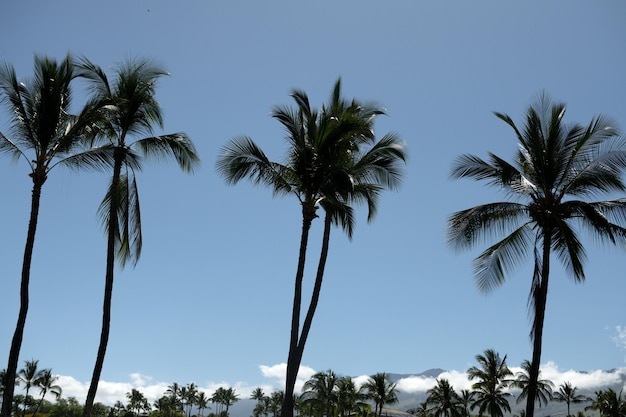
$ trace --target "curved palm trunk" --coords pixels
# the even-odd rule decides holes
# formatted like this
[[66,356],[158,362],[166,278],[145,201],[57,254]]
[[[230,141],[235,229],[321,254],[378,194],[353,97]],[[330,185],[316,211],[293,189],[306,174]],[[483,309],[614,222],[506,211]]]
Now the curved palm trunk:
[[300,366],[305,344],[309,333],[315,311],[318,303],[328,251],[331,222],[330,215],[326,214],[324,224],[322,248],[312,295],[307,314],[303,323],[302,331],[299,335],[299,327],[302,291],[302,282],[304,271],[304,263],[306,256],[306,247],[312,219],[305,216],[303,224],[298,271],[296,278],[296,286],[293,309],[291,341],[287,366],[287,372],[285,394],[281,411],[281,417],[293,417],[294,413],[294,402],[293,395],[299,366]]
[[45,396],[47,392],[48,391],[44,389],[43,393],[42,391],[42,396],[37,405],[32,415],[34,417],[37,413],[41,406],[44,400]]
[[45,174],[39,175],[36,172],[33,176],[33,186],[31,204],[31,210],[23,260],[20,290],[20,307],[16,327],[12,341],[6,371],[6,386],[3,395],[2,407],[0,413],[0,417],[10,417],[12,413],[12,408],[16,376],[20,350],[21,348],[29,304],[29,288],[30,272],[39,211],[42,186],[46,179]]
[[549,279],[551,243],[551,230],[545,230],[543,234],[543,254],[541,276],[540,282],[538,288],[534,290],[533,299],[534,297],[535,314],[533,324],[533,355],[529,372],[528,393],[526,407],[526,417],[534,417],[534,409],[537,392],[537,384],[540,365],[542,346],[542,338]]
[[90,417],[92,410],[102,369],[108,343],[110,327],[112,296],[114,277],[115,243],[116,230],[118,229],[118,221],[116,209],[119,203],[118,198],[118,189],[122,164],[120,158],[115,158],[114,170],[111,187],[112,191],[109,213],[109,219],[107,239],[107,252],[106,267],[105,288],[103,306],[102,326],[99,346],[96,360],[83,412],[83,417]]

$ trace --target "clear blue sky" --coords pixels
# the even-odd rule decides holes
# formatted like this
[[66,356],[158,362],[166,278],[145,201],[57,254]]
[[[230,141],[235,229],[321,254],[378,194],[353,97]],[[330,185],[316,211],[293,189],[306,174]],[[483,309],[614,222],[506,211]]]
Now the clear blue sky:
[[[316,106],[327,100],[334,81],[341,75],[346,96],[379,102],[390,114],[377,120],[376,133],[396,132],[407,142],[410,158],[401,190],[382,195],[379,214],[370,225],[361,209],[353,242],[334,229],[321,299],[303,359],[303,366],[355,376],[378,372],[415,373],[436,367],[461,373],[474,364],[474,356],[490,347],[507,356],[512,367],[531,357],[526,303],[530,282],[530,266],[510,275],[505,285],[487,296],[477,292],[470,263],[480,250],[457,255],[445,243],[446,217],[454,211],[505,197],[482,184],[448,179],[451,162],[463,152],[485,156],[489,150],[510,160],[517,146],[511,129],[493,116],[492,111],[508,113],[516,122],[541,90],[568,104],[567,121],[586,123],[599,112],[611,117],[626,129],[626,3],[619,1],[474,1],[332,1],[131,1],[19,1],[0,4],[0,59],[13,64],[21,77],[31,77],[34,53],[62,58],[67,51],[84,55],[106,68],[130,56],[150,56],[172,74],[158,85],[157,96],[165,112],[165,132],[185,131],[194,141],[204,164],[190,177],[171,165],[149,162],[139,176],[145,249],[138,265],[116,273],[111,336],[101,380],[111,383],[101,393],[155,385],[194,382],[204,388],[220,382],[239,387],[281,387],[271,373],[286,361],[293,285],[300,231],[300,208],[294,198],[273,199],[270,191],[243,183],[229,188],[214,170],[217,151],[232,137],[247,133],[276,161],[286,152],[280,125],[268,115],[274,104],[291,104],[288,94],[293,87],[305,90]],[[31,279],[31,303],[20,362],[33,358],[65,378],[65,393],[84,397],[98,346],[105,267],[105,240],[96,211],[105,190],[108,175],[95,173],[77,175],[61,169],[53,171],[44,187]],[[623,250],[596,246],[588,236],[587,283],[576,286],[559,266],[553,269],[545,328],[543,361],[561,373],[570,370],[592,371],[626,367],[625,257]],[[19,278],[29,210],[31,183],[24,163],[0,162],[1,213],[0,367],[4,367],[17,316]],[[310,245],[310,259],[317,258],[319,223]],[[7,131],[7,113],[0,113],[0,131]]]

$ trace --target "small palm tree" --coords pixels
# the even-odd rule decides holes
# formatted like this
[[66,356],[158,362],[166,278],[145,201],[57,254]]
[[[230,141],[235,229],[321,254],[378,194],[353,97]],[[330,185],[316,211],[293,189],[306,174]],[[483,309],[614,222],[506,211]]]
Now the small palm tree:
[[77,152],[79,148],[92,138],[94,126],[100,119],[99,109],[91,102],[86,103],[77,116],[70,111],[72,100],[72,83],[78,75],[73,58],[68,54],[62,61],[57,61],[46,57],[34,56],[34,75],[32,79],[24,81],[19,80],[13,67],[7,63],[0,65],[0,102],[5,103],[11,116],[11,135],[0,132],[0,154],[9,155],[14,161],[21,160],[27,163],[33,185],[29,221],[22,266],[20,286],[20,304],[16,326],[11,343],[6,371],[6,384],[3,394],[1,417],[10,417],[19,357],[29,305],[29,291],[30,273],[39,214],[42,189],[51,171],[57,166],[64,166],[76,169],[81,168],[101,168],[107,164],[107,154],[89,151]]
[[363,386],[364,389],[368,398],[374,402],[375,406],[375,415],[379,417],[381,416],[384,405],[394,404],[398,402],[398,391],[396,387],[396,383],[391,382],[386,373],[377,373],[371,376],[370,376]]
[[39,385],[44,374],[43,371],[38,369],[38,360],[33,359],[25,362],[24,368],[19,371],[18,376],[19,381],[24,384],[25,390],[25,406],[21,415],[25,416],[26,412],[27,405],[31,405],[32,401],[32,397],[29,394],[30,389],[35,386]]
[[585,251],[574,226],[579,225],[591,231],[599,240],[622,246],[626,240],[626,199],[586,202],[583,198],[614,192],[623,193],[626,189],[622,176],[626,163],[626,152],[623,141],[607,119],[600,116],[595,118],[586,126],[576,124],[569,126],[564,123],[565,104],[553,102],[543,93],[536,104],[527,109],[525,125],[520,129],[507,114],[494,113],[512,128],[520,145],[514,163],[509,163],[492,153],[488,162],[474,155],[463,155],[455,163],[452,170],[452,178],[470,178],[487,182],[500,188],[518,200],[485,204],[451,214],[448,224],[448,242],[457,249],[467,249],[494,235],[503,237],[474,260],[474,271],[479,290],[488,292],[504,282],[506,273],[521,262],[525,254],[531,250],[534,254],[534,269],[529,296],[529,306],[532,311],[531,338],[533,345],[526,406],[526,417],[533,417],[537,393],[543,331],[549,279],[551,254],[555,253],[575,281],[582,282],[585,278],[583,266]]
[[437,382],[435,386],[427,391],[428,396],[426,402],[428,406],[428,410],[435,417],[462,417],[464,410],[463,405],[459,396],[455,391],[447,379],[437,379]]
[[317,410],[319,416],[333,417],[335,409],[337,405],[337,385],[338,379],[335,373],[331,369],[324,372],[319,372],[315,374],[308,380],[304,383],[303,390],[301,397],[303,404],[313,410]]
[[54,395],[56,399],[59,399],[62,393],[62,388],[58,385],[55,384],[59,377],[52,375],[52,372],[50,368],[41,370],[41,375],[37,382],[37,386],[40,390],[41,397],[32,415],[35,416],[40,408],[43,402],[45,397],[48,392]]
[[506,354],[502,359],[496,351],[492,349],[487,349],[483,355],[477,355],[476,359],[480,367],[472,366],[467,372],[469,380],[477,380],[472,386],[476,400],[473,403],[471,409],[479,407],[479,416],[483,416],[486,411],[492,417],[503,417],[505,411],[510,413],[511,409],[507,398],[511,395],[506,389],[511,382],[509,377],[513,375],[506,363]]
[[595,392],[596,397],[590,406],[585,409],[589,409],[599,411],[601,417],[626,417],[626,400],[622,399],[622,390],[618,392],[609,387],[608,389]]
[[570,405],[589,401],[589,398],[583,395],[577,393],[577,387],[573,386],[570,382],[563,382],[559,387],[558,391],[553,393],[553,399],[559,402],[565,402],[567,406],[567,416],[569,417],[571,414],[570,409]]
[[[158,136],[153,135],[154,128],[163,126],[161,107],[155,98],[156,83],[160,77],[165,76],[167,72],[147,59],[128,60],[117,67],[115,78],[112,83],[102,69],[84,58],[81,63],[82,75],[90,81],[95,100],[115,104],[104,107],[103,114],[108,122],[100,126],[104,135],[99,139],[104,140],[113,160],[113,171],[109,188],[99,208],[107,235],[107,252],[101,336],[91,381],[86,400],[83,416],[90,417],[104,360],[109,337],[115,258],[123,268],[127,261],[137,262],[141,253],[142,239],[139,197],[135,173],[141,170],[141,157],[173,158],[184,171],[192,172],[199,160],[192,142],[183,132]],[[147,135],[138,139],[134,137]]]
[[342,377],[337,380],[336,386],[337,388],[336,392],[337,400],[337,412],[339,416],[346,417],[355,413],[360,409],[361,405],[365,403],[366,397],[362,390],[362,387],[357,388],[353,379],[349,377]]
[[[516,400],[516,404],[527,398],[528,392],[528,388],[530,384],[530,370],[531,366],[530,361],[524,360],[521,366],[522,370],[516,374],[516,378],[511,384],[512,387],[522,389]],[[536,399],[538,406],[547,405],[549,401],[553,399],[552,392],[555,384],[549,380],[537,379],[537,388]],[[540,377],[541,372],[539,372]]]

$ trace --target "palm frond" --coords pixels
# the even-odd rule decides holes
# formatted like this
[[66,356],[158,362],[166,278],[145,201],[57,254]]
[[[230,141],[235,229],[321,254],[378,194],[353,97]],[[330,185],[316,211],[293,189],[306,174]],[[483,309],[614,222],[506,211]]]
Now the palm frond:
[[519,226],[522,222],[526,221],[527,209],[525,205],[517,203],[505,202],[500,202],[476,206],[472,208],[460,211],[453,214],[448,218],[447,237],[448,244],[456,250],[468,249],[481,240],[489,238],[493,236],[498,237],[508,233]]
[[244,178],[248,178],[256,185],[261,184],[272,187],[276,194],[282,194],[294,192],[294,187],[293,178],[288,167],[272,162],[268,158],[262,150],[248,137],[242,136],[232,140],[222,148],[216,162],[216,169],[225,179],[230,185],[235,184]]
[[111,144],[107,146],[92,148],[69,156],[59,160],[56,164],[62,165],[71,169],[77,170],[87,168],[102,171],[113,167],[114,159],[114,148]]
[[170,134],[145,138],[136,141],[134,145],[141,150],[146,157],[150,157],[164,159],[171,157],[175,159],[183,171],[188,172],[193,172],[195,166],[199,164],[200,160],[196,152],[193,142],[183,133]]
[[552,248],[556,253],[558,258],[572,277],[579,282],[585,279],[583,266],[586,256],[584,247],[578,238],[575,232],[566,220],[558,218],[556,227],[553,229],[552,244]]
[[498,242],[487,249],[473,261],[473,269],[478,289],[482,292],[489,293],[504,282],[506,273],[511,271],[525,260],[525,255],[529,246],[531,245],[533,233],[532,228],[530,223],[526,223]]

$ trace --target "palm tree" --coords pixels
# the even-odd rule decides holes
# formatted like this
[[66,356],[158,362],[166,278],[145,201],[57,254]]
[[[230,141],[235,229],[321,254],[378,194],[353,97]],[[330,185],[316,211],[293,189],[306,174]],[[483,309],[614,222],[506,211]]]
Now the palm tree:
[[588,202],[581,198],[615,191],[622,192],[626,189],[621,176],[626,164],[626,150],[611,123],[601,116],[595,117],[586,127],[576,124],[569,126],[564,124],[565,105],[561,103],[552,104],[546,94],[541,94],[538,103],[527,108],[525,125],[520,131],[508,114],[494,113],[513,129],[520,144],[515,161],[511,164],[491,153],[489,162],[472,155],[462,155],[453,166],[452,177],[484,180],[508,192],[521,202],[500,202],[481,205],[452,214],[448,223],[448,238],[451,245],[458,249],[468,248],[493,235],[505,235],[503,239],[491,246],[474,260],[474,270],[476,281],[481,291],[488,292],[503,283],[507,272],[520,263],[528,249],[534,248],[534,270],[529,297],[529,304],[533,320],[531,334],[533,346],[526,407],[526,417],[533,417],[536,399],[550,267],[550,257],[553,250],[575,281],[582,282],[585,278],[583,266],[585,251],[573,226],[575,221],[590,230],[599,240],[621,245],[626,239],[626,229],[620,225],[626,217],[626,199]]
[[[135,175],[141,168],[141,157],[174,158],[184,172],[191,172],[199,160],[191,140],[183,133],[153,136],[154,126],[163,127],[161,108],[155,97],[156,81],[167,73],[147,59],[128,60],[117,67],[115,71],[116,78],[111,82],[101,69],[84,58],[81,63],[82,75],[89,79],[94,96],[101,102],[112,102],[116,105],[106,107],[104,112],[109,122],[102,128],[113,156],[113,172],[109,188],[99,208],[107,234],[107,253],[101,337],[91,381],[86,400],[83,417],[89,417],[94,401],[107,347],[110,327],[111,305],[114,276],[114,264],[116,257],[122,269],[127,261],[137,262],[141,254],[142,240],[138,190]],[[148,135],[133,142],[133,137]]]
[[190,383],[180,389],[180,394],[184,409],[186,407],[186,413],[187,417],[191,417],[191,413],[193,406],[196,402],[198,391],[195,383]]
[[[524,360],[521,367],[522,371],[518,372],[514,381],[512,382],[511,386],[522,389],[516,400],[516,404],[527,398],[530,381],[529,375],[531,366],[530,361]],[[537,385],[536,400],[539,407],[543,405],[547,405],[552,398],[552,393],[554,385],[552,381],[547,380],[537,379]]]
[[[350,104],[341,98],[341,83],[338,79],[331,97],[331,104],[320,111],[311,108],[306,94],[298,89],[291,92],[298,108],[276,107],[271,114],[285,127],[290,148],[286,164],[271,162],[262,150],[248,137],[235,138],[221,150],[216,167],[230,185],[248,177],[253,183],[267,185],[278,195],[293,194],[299,199],[302,212],[302,223],[298,262],[295,280],[284,402],[280,417],[293,417],[294,388],[305,345],[319,298],[327,254],[331,227],[333,223],[342,226],[351,237],[354,225],[353,212],[350,203],[366,201],[369,211],[368,221],[372,219],[376,211],[377,197],[383,188],[394,188],[398,185],[400,176],[399,163],[406,159],[403,146],[394,135],[387,135],[376,143],[372,128],[375,117],[383,113],[379,108],[363,105],[353,100]],[[302,288],[309,232],[320,205],[326,212],[321,253],[309,306],[301,328]],[[369,151],[365,152],[363,148],[370,145]]]
[[463,414],[463,406],[459,396],[452,387],[447,379],[437,379],[437,384],[426,392],[428,396],[426,402],[428,406],[428,410],[435,417],[461,417]]
[[622,390],[618,393],[610,387],[606,390],[603,390],[595,392],[596,396],[590,407],[585,408],[599,411],[601,417],[626,417],[626,401],[622,399]]
[[225,407],[225,413],[226,417],[228,417],[229,413],[229,408],[234,404],[239,401],[239,398],[235,391],[235,389],[231,387],[228,388],[224,390],[224,395],[222,399],[222,403]]
[[89,151],[74,154],[81,142],[90,138],[94,124],[101,116],[92,102],[86,103],[78,115],[71,114],[72,90],[70,86],[77,75],[73,58],[69,55],[59,62],[51,58],[34,56],[34,78],[20,82],[13,67],[8,64],[0,65],[0,101],[6,104],[11,117],[11,128],[12,138],[0,132],[0,153],[9,155],[14,160],[24,160],[28,165],[33,184],[29,222],[22,266],[20,289],[20,304],[17,322],[11,343],[6,371],[6,383],[0,417],[10,417],[19,357],[29,304],[29,290],[30,272],[39,213],[42,189],[52,169],[59,165],[75,168],[100,168],[105,165],[102,153]]
[[43,371],[38,369],[38,360],[31,359],[30,361],[25,361],[24,367],[18,373],[17,377],[21,383],[23,383],[25,387],[25,404],[22,415],[25,416],[26,412],[27,405],[31,405],[32,399],[33,398],[29,396],[29,392],[31,387],[39,385],[43,376]]
[[337,407],[338,415],[342,417],[346,417],[351,415],[356,412],[363,403],[364,405],[365,396],[362,391],[361,387],[357,389],[356,385],[352,378],[348,377],[342,377],[337,380],[336,385]]
[[150,405],[145,397],[141,392],[134,388],[130,390],[132,391],[126,393],[126,397],[128,400],[127,409],[132,412],[134,409],[134,414],[137,415],[142,411],[147,411],[150,409]]
[[267,405],[269,402],[269,397],[266,396],[261,386],[254,389],[249,398],[256,401],[256,404],[253,410],[253,417],[259,417],[267,414]]
[[201,417],[203,417],[203,412],[208,406],[209,399],[204,391],[200,391],[197,395],[196,399],[196,403],[198,407],[200,414]]
[[567,405],[567,416],[569,417],[571,414],[570,409],[570,405],[589,401],[588,397],[577,393],[577,387],[572,386],[570,382],[563,382],[559,387],[558,391],[553,393],[553,399],[559,402],[565,402]]
[[41,371],[41,375],[37,382],[37,386],[41,389],[40,390],[41,397],[32,415],[35,416],[40,408],[44,400],[45,396],[48,392],[52,393],[56,399],[59,399],[62,393],[62,388],[58,385],[55,384],[59,377],[52,375],[52,370],[48,368]]
[[311,406],[311,409],[318,412],[316,415],[320,417],[324,416],[329,417],[334,417],[334,410],[337,404],[337,376],[331,369],[324,372],[319,372],[315,374],[303,384],[302,402],[307,406]]
[[470,417],[470,409],[475,399],[474,396],[475,396],[474,392],[466,389],[462,389],[459,395],[459,401],[462,408],[462,417]]
[[472,405],[472,409],[479,407],[479,416],[483,416],[486,410],[491,417],[503,417],[505,411],[510,413],[511,409],[507,397],[511,395],[510,393],[505,391],[511,380],[507,378],[513,374],[506,364],[506,355],[502,358],[494,349],[486,349],[483,355],[477,355],[476,359],[480,367],[473,366],[467,370],[468,380],[478,380],[472,386],[476,399]]
[[363,388],[366,392],[367,397],[373,401],[375,405],[375,414],[379,417],[381,416],[383,407],[384,405],[393,404],[398,402],[396,384],[389,381],[387,373],[377,373],[371,376],[370,376],[363,386]]

